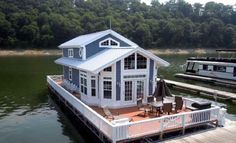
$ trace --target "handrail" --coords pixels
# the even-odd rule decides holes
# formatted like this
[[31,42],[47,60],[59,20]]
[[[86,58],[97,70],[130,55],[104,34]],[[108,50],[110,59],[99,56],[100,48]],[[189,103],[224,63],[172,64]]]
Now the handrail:
[[[69,92],[65,89],[59,85],[53,80],[52,76],[47,76],[47,80],[50,85],[58,91],[61,95],[62,96],[68,100],[68,102],[71,102],[72,106],[79,111],[95,126],[109,138],[114,142],[121,140],[130,138],[155,132],[161,132],[165,131],[165,130],[173,127],[175,128],[179,126],[185,127],[187,125],[191,125],[200,123],[206,120],[210,120],[213,118],[205,118],[207,119],[198,118],[192,122],[189,122],[187,119],[188,116],[193,117],[197,114],[200,114],[204,116],[209,114],[208,113],[209,111],[211,116],[214,115],[214,119],[219,119],[219,111],[220,107],[216,106],[211,107],[213,108],[201,110],[189,112],[187,112],[171,115],[155,118],[144,120],[132,122],[128,122],[123,124],[113,124],[107,120],[87,105],[74,96]],[[135,126],[141,127],[148,124],[148,125],[153,124],[160,124],[160,126],[161,127],[139,132],[135,134],[129,134],[130,128],[134,127],[133,130],[135,129]],[[178,125],[172,124],[171,123],[175,121],[175,118],[178,118]],[[185,99],[184,97],[184,100],[188,100],[194,102],[190,99]],[[54,76],[57,78],[60,76]],[[106,125],[105,127],[103,126]]]

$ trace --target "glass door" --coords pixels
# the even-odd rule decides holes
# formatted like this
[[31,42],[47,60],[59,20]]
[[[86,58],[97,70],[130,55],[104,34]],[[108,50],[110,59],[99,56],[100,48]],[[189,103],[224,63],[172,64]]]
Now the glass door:
[[125,81],[125,95],[124,100],[127,101],[132,101],[133,99],[133,95],[132,97],[133,91],[133,81]]
[[140,98],[142,98],[143,100],[144,96],[144,92],[145,94],[144,89],[144,80],[137,80],[136,83],[136,95],[137,99]]

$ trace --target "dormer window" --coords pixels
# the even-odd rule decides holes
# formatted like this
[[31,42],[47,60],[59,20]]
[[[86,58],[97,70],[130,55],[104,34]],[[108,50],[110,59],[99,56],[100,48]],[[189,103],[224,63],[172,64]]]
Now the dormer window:
[[102,47],[119,47],[120,43],[117,41],[111,38],[108,38],[104,40],[99,43],[99,46]]
[[79,48],[79,56],[82,57],[83,55],[83,48]]

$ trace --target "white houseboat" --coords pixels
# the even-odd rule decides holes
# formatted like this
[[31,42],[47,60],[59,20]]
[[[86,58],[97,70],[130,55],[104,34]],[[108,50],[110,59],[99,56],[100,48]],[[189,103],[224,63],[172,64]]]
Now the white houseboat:
[[[224,112],[220,107],[209,104],[199,103],[190,99],[179,97],[154,97],[157,93],[156,83],[155,79],[158,71],[158,67],[163,66],[168,66],[169,63],[149,52],[141,48],[136,44],[113,30],[107,30],[90,34],[79,36],[69,41],[64,43],[59,46],[63,52],[63,56],[54,62],[63,66],[63,75],[55,75],[47,76],[48,85],[54,96],[77,117],[103,142],[126,142],[143,139],[147,137],[159,135],[161,139],[165,133],[179,130],[184,133],[185,129],[204,124],[213,123],[217,125],[224,125]],[[191,106],[194,102],[196,106]]]
[[[236,86],[236,58],[231,57],[233,56],[227,58],[218,56],[219,57],[192,57],[188,58],[186,64],[187,64],[185,72],[185,74],[176,74],[177,77],[181,77],[193,79],[198,80],[213,82],[217,82],[226,84],[230,84]],[[236,50],[215,50],[218,52],[236,53]]]

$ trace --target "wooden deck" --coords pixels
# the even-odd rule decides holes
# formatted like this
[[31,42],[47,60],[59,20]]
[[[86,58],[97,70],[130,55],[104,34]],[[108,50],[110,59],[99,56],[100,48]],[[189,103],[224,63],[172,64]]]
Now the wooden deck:
[[165,141],[165,143],[235,143],[236,141],[236,136],[235,138],[236,132],[236,125],[231,125],[233,126],[229,126],[221,128],[216,128],[209,130],[198,133],[200,132],[198,132],[194,134],[189,135],[178,138],[177,138],[170,140]]
[[[216,93],[218,97],[229,99],[236,100],[236,95],[235,93],[225,92],[227,91],[222,91],[214,89],[204,87],[195,85],[188,84],[186,83],[173,81],[169,80],[165,80],[166,84],[171,86],[189,90],[200,92],[208,94],[213,97]],[[159,80],[158,78],[157,80]]]
[[[138,108],[139,107],[134,106],[136,107],[131,107],[115,109],[109,109],[111,112],[113,116],[117,116],[118,118],[120,115],[121,119],[123,117],[125,118],[126,117],[131,119],[131,122],[139,121],[148,119],[153,118],[157,118],[156,113],[156,111],[155,111],[152,113],[148,113],[144,116],[143,117],[144,113],[143,111],[139,111]],[[105,115],[102,108],[95,106],[90,106],[91,108],[104,117]],[[185,112],[189,112],[192,110],[186,109],[182,108],[184,109],[180,111],[177,112],[179,113],[175,113],[174,111],[169,115],[177,114]],[[168,115],[167,113],[163,113],[159,115],[161,116],[159,117]]]
[[201,81],[206,81],[212,83],[223,85],[230,87],[234,87],[236,86],[236,82],[235,81],[220,79],[208,77],[201,76],[195,75],[186,74],[182,73],[179,73],[175,74],[175,76],[180,78],[191,79]]

